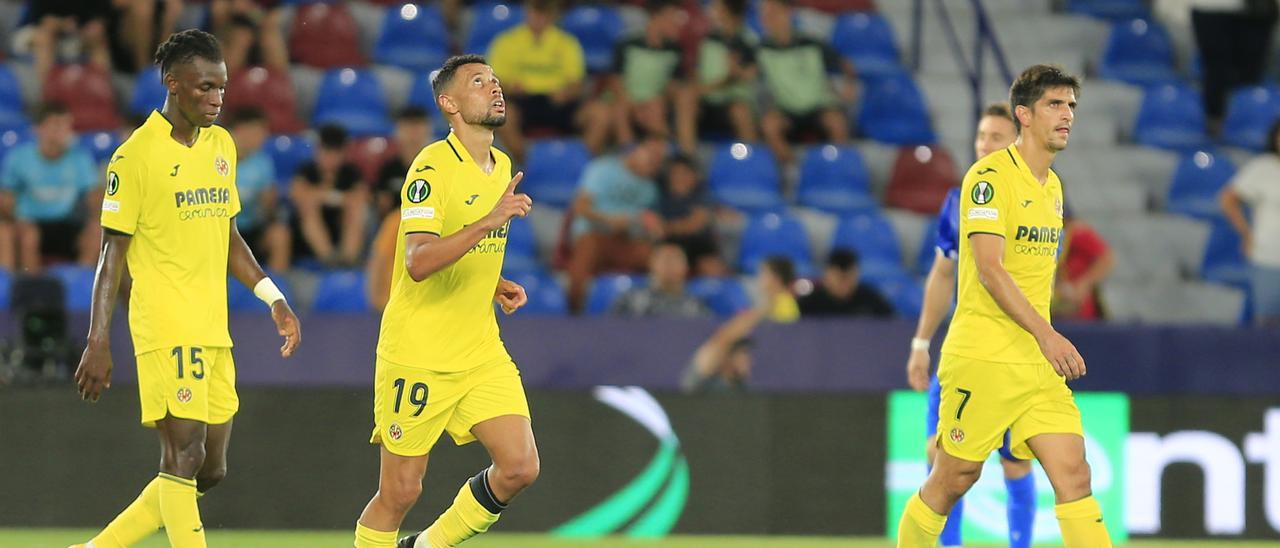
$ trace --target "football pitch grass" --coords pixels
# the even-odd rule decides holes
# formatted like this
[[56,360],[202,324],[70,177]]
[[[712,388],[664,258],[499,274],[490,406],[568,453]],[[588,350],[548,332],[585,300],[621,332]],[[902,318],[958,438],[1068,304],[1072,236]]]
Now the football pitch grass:
[[[657,540],[643,540],[624,538],[612,538],[585,540],[556,538],[544,535],[492,534],[477,538],[464,544],[465,548],[891,548],[894,544],[882,538],[819,537],[744,537],[722,536],[680,536]],[[344,548],[351,546],[352,533],[345,531],[285,531],[215,530],[208,533],[208,544],[214,548]],[[70,544],[87,540],[95,531],[84,529],[0,529],[0,548],[64,548]],[[1121,545],[1133,548],[1209,548],[1214,547],[1247,548],[1274,546],[1274,542],[1193,541],[1145,540]],[[140,544],[136,548],[164,548],[169,546],[161,533]],[[975,548],[995,548],[1000,545],[971,545]]]

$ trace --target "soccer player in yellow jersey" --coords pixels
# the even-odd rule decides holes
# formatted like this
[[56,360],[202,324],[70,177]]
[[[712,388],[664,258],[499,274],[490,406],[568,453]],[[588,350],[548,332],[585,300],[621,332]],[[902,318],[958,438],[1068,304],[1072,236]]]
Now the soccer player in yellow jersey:
[[281,356],[290,356],[300,340],[299,322],[280,292],[266,276],[238,231],[233,217],[241,210],[235,183],[236,149],[228,131],[213,125],[221,109],[228,75],[215,37],[194,29],[173,34],[155,53],[168,94],[165,103],[117,149],[108,166],[106,193],[102,208],[103,243],[95,280],[87,345],[74,377],[82,398],[96,401],[110,385],[113,364],[109,343],[110,323],[122,271],[127,264],[133,280],[129,309],[129,325],[135,349],[142,424],[157,429],[162,447],[160,473],[129,506],[85,546],[92,548],[128,547],[163,528],[174,548],[198,548],[206,546],[196,499],[224,478],[232,418],[238,408],[233,360],[227,322],[227,274],[235,276],[268,304],[279,334],[285,338]]
[[[537,479],[539,461],[520,375],[499,336],[494,300],[510,315],[527,301],[523,287],[500,277],[510,218],[527,214],[533,204],[528,196],[514,192],[523,174],[510,177],[511,163],[506,155],[492,146],[494,129],[505,123],[505,104],[498,78],[480,55],[462,55],[448,59],[432,81],[437,104],[453,129],[447,138],[425,147],[410,166],[402,192],[401,217],[390,299],[384,312],[376,358],[372,443],[381,444],[380,486],[355,525],[356,548],[449,548],[487,530],[513,498]],[[450,506],[427,530],[396,540],[402,520],[418,499],[432,446],[446,430],[459,446],[479,439],[492,458],[492,464],[463,485]]]
[[916,548],[935,547],[952,506],[977,480],[988,454],[1002,445],[1007,430],[1013,457],[1038,459],[1048,475],[1056,496],[1055,510],[1067,548],[1101,548],[1111,546],[1097,501],[1092,497],[1080,415],[1066,382],[1086,373],[1085,362],[1073,345],[1050,325],[1050,305],[1062,229],[1063,197],[1061,183],[1050,167],[1057,154],[1066,148],[1074,117],[1079,80],[1055,66],[1035,65],[1025,70],[1012,85],[1009,96],[1019,136],[1014,145],[980,159],[966,172],[960,196],[960,239],[957,307],[942,350],[939,378],[941,390],[937,443],[939,447],[932,471],[921,490],[909,500],[899,525],[898,546]]

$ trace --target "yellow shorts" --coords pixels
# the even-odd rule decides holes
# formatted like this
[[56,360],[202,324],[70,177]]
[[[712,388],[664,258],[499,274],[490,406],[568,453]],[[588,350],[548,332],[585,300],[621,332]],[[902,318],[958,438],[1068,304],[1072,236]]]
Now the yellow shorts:
[[445,430],[460,446],[475,440],[471,430],[474,425],[489,419],[507,415],[531,416],[519,373],[514,363],[509,361],[458,372],[439,372],[397,365],[378,357],[376,364],[374,399],[374,417],[376,422],[369,442],[383,445],[393,454],[404,456],[419,456],[427,454]]
[[1080,414],[1064,378],[1058,375],[1047,362],[1032,364],[995,363],[943,354],[938,373],[941,389],[938,428],[939,445],[951,456],[974,462],[984,462],[990,453],[1002,446],[1007,429],[1012,454],[1019,459],[1034,458],[1025,441],[1037,435],[1059,433],[1083,435]]
[[220,424],[228,422],[238,410],[239,402],[235,387],[235,369],[231,349],[226,347],[181,346],[147,352],[136,356],[142,425],[154,428],[155,422],[168,416],[199,421],[208,424]]

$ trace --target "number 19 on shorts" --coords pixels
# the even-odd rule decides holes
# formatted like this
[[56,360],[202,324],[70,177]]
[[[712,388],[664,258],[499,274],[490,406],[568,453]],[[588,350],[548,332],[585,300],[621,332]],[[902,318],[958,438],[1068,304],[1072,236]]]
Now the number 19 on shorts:
[[[407,399],[409,405],[416,406],[416,409],[411,416],[417,417],[424,411],[428,398],[428,388],[426,384],[421,382],[413,383],[408,390]],[[406,380],[403,378],[399,378],[394,381],[393,386],[395,389],[395,400],[393,412],[399,414],[406,395]]]

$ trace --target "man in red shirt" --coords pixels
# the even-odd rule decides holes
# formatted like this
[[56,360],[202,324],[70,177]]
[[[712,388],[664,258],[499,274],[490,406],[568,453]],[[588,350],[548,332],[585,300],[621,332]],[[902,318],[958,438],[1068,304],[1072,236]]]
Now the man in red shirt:
[[1086,223],[1072,216],[1068,210],[1064,219],[1065,238],[1062,247],[1063,258],[1060,262],[1060,268],[1054,302],[1052,307],[1053,315],[1059,318],[1090,321],[1102,318],[1103,314],[1097,300],[1098,286],[1110,273],[1114,266],[1114,256],[1105,239]]

